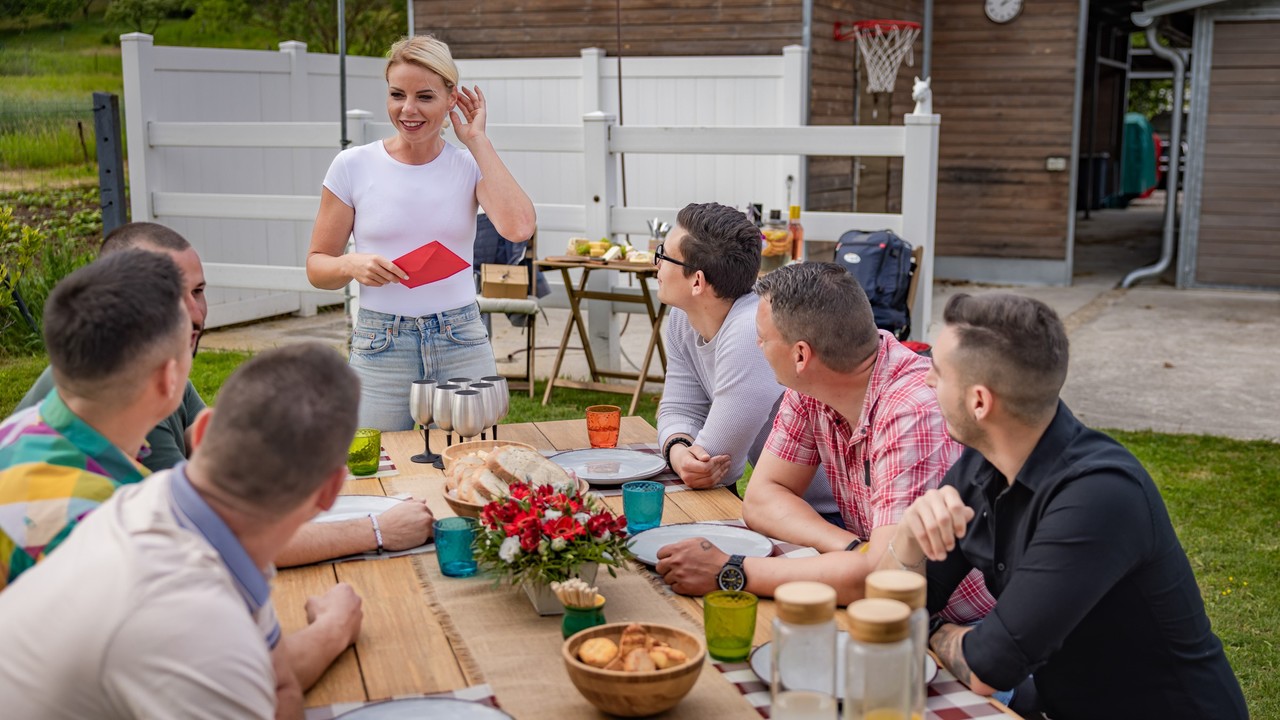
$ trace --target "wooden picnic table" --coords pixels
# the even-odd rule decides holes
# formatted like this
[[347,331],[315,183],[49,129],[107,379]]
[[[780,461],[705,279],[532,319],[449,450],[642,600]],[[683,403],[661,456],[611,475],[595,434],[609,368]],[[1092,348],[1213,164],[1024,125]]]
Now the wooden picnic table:
[[[346,650],[304,698],[307,707],[382,699],[388,697],[459,690],[484,680],[466,675],[465,664],[459,661],[438,617],[428,608],[411,555],[367,561],[321,564],[281,570],[275,580],[273,600],[285,633],[306,626],[304,604],[308,596],[321,594],[337,582],[348,582],[363,599],[363,625],[356,645]],[[399,473],[391,477],[348,480],[342,493],[364,495],[411,495],[425,500],[437,518],[455,515],[443,498],[444,474],[428,465],[414,464],[409,458],[423,449],[420,431],[383,433],[383,444]],[[662,524],[741,518],[741,500],[726,487],[712,490],[667,493]],[[523,442],[542,450],[565,450],[589,447],[584,419],[500,425],[500,439]],[[623,417],[618,444],[656,443],[656,431],[643,417]],[[755,645],[769,641],[775,612],[772,600],[761,600],[758,610]],[[693,617],[701,617],[701,599],[679,596],[674,599]],[[622,497],[605,497],[603,501],[620,514]],[[444,448],[443,433],[433,430],[432,447]],[[839,612],[837,621],[846,629],[844,612]],[[759,717],[752,711],[743,713],[744,718]],[[655,595],[655,603],[670,601]]]

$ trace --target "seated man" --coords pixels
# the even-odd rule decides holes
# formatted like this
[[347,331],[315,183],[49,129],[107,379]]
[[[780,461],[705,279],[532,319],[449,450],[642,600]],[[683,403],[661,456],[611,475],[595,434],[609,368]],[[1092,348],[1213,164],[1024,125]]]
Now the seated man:
[[[105,258],[116,252],[131,248],[147,250],[167,255],[179,268],[183,285],[183,297],[191,323],[190,342],[191,355],[195,354],[203,331],[208,310],[205,294],[206,285],[201,261],[195,250],[181,235],[169,228],[155,223],[139,222],[122,225],[107,235],[99,251],[99,258]],[[153,472],[169,468],[186,459],[189,451],[185,433],[206,405],[188,378],[179,407],[146,434],[146,449],[138,460]],[[47,367],[18,404],[16,411],[38,406],[54,388],[53,367]],[[136,278],[142,276],[135,270],[131,275]]]
[[[282,566],[301,565],[344,556],[383,549],[395,551],[418,547],[430,537],[433,516],[423,503],[401,503],[377,517],[382,538],[380,546],[371,519],[359,519],[305,526],[276,560]],[[183,285],[183,297],[190,320],[190,352],[196,354],[208,312],[203,267],[199,255],[186,239],[168,227],[154,223],[127,223],[111,232],[104,240],[99,257],[105,258],[124,249],[135,248],[168,256],[179,268]],[[186,380],[180,404],[146,434],[146,445],[138,460],[151,471],[167,469],[186,459],[189,445],[186,434],[205,404],[190,380]],[[25,422],[34,420],[37,406],[49,396],[54,387],[54,376],[51,367],[45,370],[17,407],[28,410]],[[140,269],[131,268],[127,275],[132,281],[146,276]]]
[[930,645],[955,676],[981,694],[1013,688],[1031,673],[1042,709],[1055,719],[1121,717],[1245,719],[1247,710],[1241,689],[1210,626],[1193,572],[1172,526],[1158,489],[1137,459],[1113,439],[1084,427],[1058,398],[1068,370],[1068,341],[1061,321],[1049,307],[1031,298],[999,294],[974,297],[962,294],[951,298],[944,312],[945,327],[934,345],[929,384],[935,388],[950,434],[967,447],[939,488],[914,501],[898,525],[882,565],[925,573],[931,611],[940,608],[953,588],[974,569],[980,570],[998,601],[988,617],[976,626],[941,625],[933,634]]
[[[743,517],[752,528],[771,537],[816,548],[823,554],[813,558],[734,558],[695,538],[660,549],[657,569],[677,592],[700,595],[719,586],[739,585],[758,595],[771,595],[778,585],[793,580],[818,580],[836,588],[841,605],[862,597],[865,576],[876,568],[901,515],[915,498],[939,483],[961,448],[947,437],[935,395],[923,382],[930,363],[876,327],[868,300],[853,276],[833,263],[803,263],[780,268],[756,282],[758,341],[779,382],[787,387],[764,452],[752,476],[744,502]],[[820,464],[825,469],[847,530],[826,522],[801,498]],[[957,592],[947,616],[958,621],[983,617],[991,602],[976,573]]]
[[[223,386],[216,410],[202,413],[193,428],[194,451],[191,461],[120,490],[79,526],[59,552],[23,576],[0,597],[0,646],[16,651],[0,655],[0,692],[9,716],[53,718],[241,718],[302,717],[301,692],[291,669],[300,666],[296,651],[287,647],[269,601],[273,560],[290,536],[317,513],[331,507],[346,477],[346,452],[356,426],[359,381],[337,353],[315,343],[264,352],[243,365]],[[328,643],[343,648],[355,641],[361,624],[360,602],[348,586],[338,586],[341,602],[307,610],[344,615],[345,621],[330,627]],[[188,356],[184,332],[179,354]]]
[[[760,270],[760,231],[742,212],[722,204],[690,204],[681,211],[658,256],[658,299],[672,308],[667,321],[668,364],[664,391],[657,416],[659,441],[670,467],[689,486],[699,489],[737,483],[748,462],[755,464],[770,430],[782,391],[756,343],[755,319],[758,297],[750,291]],[[838,523],[839,515],[825,474],[819,469],[804,497],[816,511]]]
[[0,504],[7,512],[0,512],[0,589],[59,546],[79,521],[113,494],[118,486],[138,482],[150,472],[135,461],[148,431],[171,414],[181,402],[191,364],[190,319],[182,298],[182,278],[176,264],[167,256],[137,250],[122,251],[74,272],[56,286],[45,303],[42,331],[58,390],[48,393],[41,405],[16,415],[0,425]]

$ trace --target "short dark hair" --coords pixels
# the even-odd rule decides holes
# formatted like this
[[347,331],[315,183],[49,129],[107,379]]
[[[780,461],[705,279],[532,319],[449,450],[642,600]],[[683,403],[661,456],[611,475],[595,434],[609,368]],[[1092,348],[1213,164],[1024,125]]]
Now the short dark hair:
[[222,386],[207,430],[191,461],[204,471],[204,477],[226,495],[259,514],[274,518],[288,513],[313,492],[345,461],[357,424],[360,381],[336,350],[310,341],[260,353],[239,367]]
[[683,270],[685,277],[701,270],[718,298],[735,299],[750,292],[759,271],[761,260],[761,232],[744,213],[734,208],[716,203],[689,204],[677,214],[677,224],[689,233],[680,246],[686,265]]
[[119,226],[106,236],[99,251],[99,258],[124,249],[140,247],[144,245],[175,252],[183,252],[191,248],[190,243],[180,234],[166,226],[150,222],[132,222]]
[[975,296],[962,293],[952,297],[944,308],[944,322],[955,331],[957,339],[956,370],[966,385],[982,384],[990,387],[1015,417],[1025,423],[1035,423],[1051,417],[1056,410],[1060,391],[1066,379],[1069,357],[1069,344],[1064,326],[1056,312],[1043,302],[1029,297],[1004,293]]
[[867,296],[855,278],[841,266],[833,263],[806,262],[784,266],[765,275],[755,283],[755,292],[763,299],[769,301],[774,322],[781,336],[789,343],[805,341],[824,364],[839,372],[851,372],[879,348],[879,335]]
[[180,270],[170,256],[138,249],[128,249],[113,253],[73,272],[56,285],[44,304],[43,335],[56,383],[76,394],[84,394],[77,389],[118,376],[138,363],[180,333],[189,338],[190,326],[183,309],[183,282]]

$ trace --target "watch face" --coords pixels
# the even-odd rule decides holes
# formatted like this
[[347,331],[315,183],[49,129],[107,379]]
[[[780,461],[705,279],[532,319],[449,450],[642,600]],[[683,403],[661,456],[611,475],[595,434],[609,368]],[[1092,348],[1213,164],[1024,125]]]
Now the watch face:
[[1024,0],[985,0],[984,8],[986,16],[993,22],[1002,24],[1010,22],[1018,16],[1023,8]]
[[723,590],[740,591],[745,585],[745,576],[739,567],[728,565],[720,570],[718,577],[718,587]]

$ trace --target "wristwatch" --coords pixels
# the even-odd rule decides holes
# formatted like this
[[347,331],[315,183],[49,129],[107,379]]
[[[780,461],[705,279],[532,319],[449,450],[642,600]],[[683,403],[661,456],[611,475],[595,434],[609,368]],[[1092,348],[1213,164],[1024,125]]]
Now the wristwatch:
[[746,587],[746,578],[743,564],[745,559],[743,555],[732,555],[721,569],[717,577],[718,588],[722,590],[739,591]]

